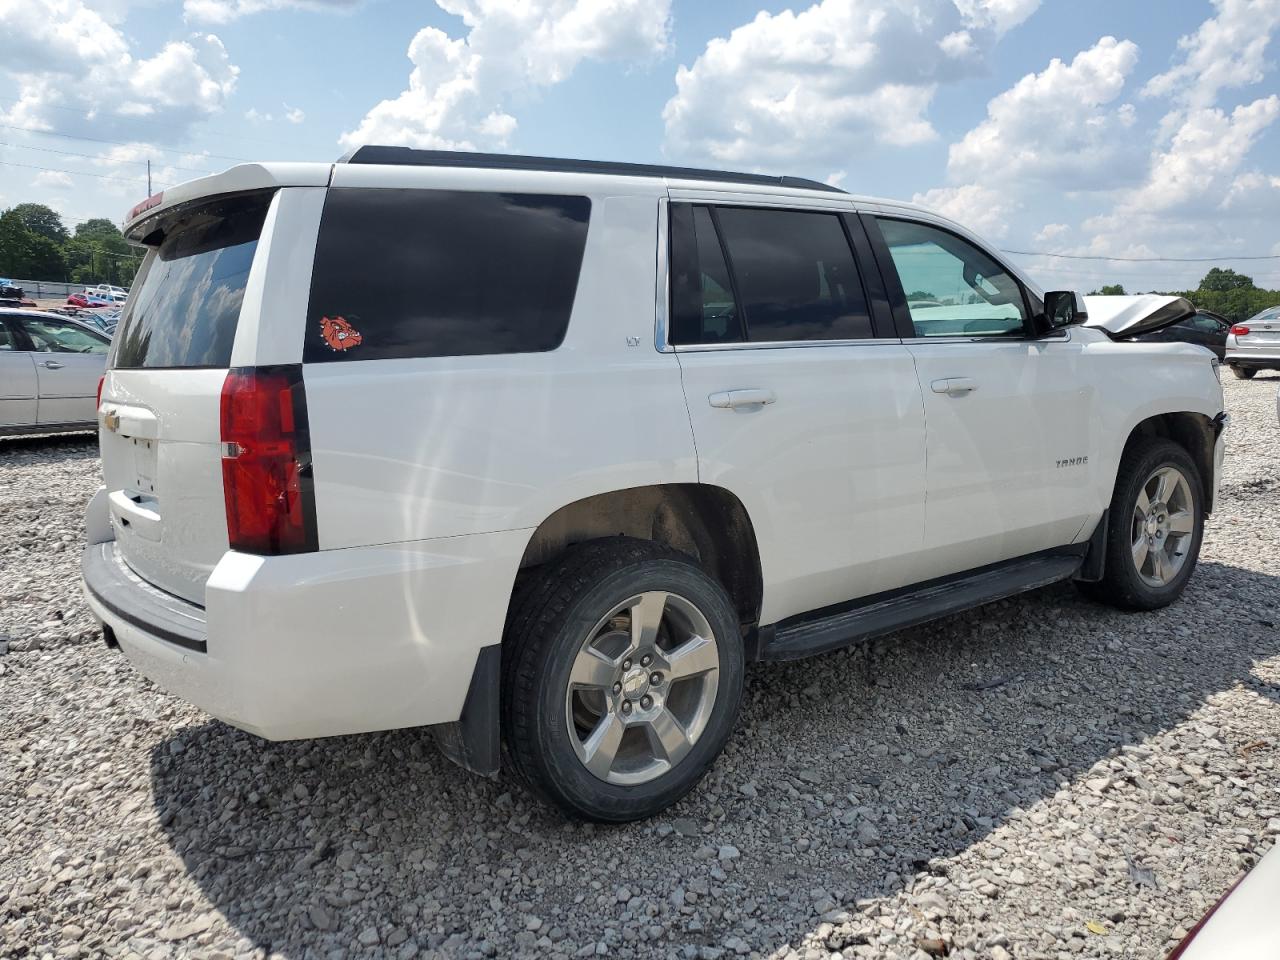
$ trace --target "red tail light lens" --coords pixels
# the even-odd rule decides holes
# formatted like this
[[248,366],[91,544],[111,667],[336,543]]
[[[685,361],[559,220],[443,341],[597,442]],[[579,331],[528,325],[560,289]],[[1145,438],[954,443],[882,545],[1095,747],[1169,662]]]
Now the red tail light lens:
[[101,404],[101,399],[105,377],[105,375],[100,377],[97,387],[96,398],[96,408],[100,408]]
[[1248,335],[1251,329],[1247,326],[1238,324],[1231,327],[1229,332],[1233,335],[1239,336]]
[[304,552],[317,549],[316,519],[311,474],[311,457],[300,365],[277,367],[241,368],[229,371],[221,393],[221,426],[223,482],[230,547],[239,551],[268,555]]

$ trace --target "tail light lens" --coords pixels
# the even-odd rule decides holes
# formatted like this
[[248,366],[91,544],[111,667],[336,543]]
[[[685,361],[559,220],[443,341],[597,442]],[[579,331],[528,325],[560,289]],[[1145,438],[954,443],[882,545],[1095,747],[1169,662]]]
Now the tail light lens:
[[101,399],[105,377],[105,375],[100,377],[97,387],[96,398],[96,408],[101,408]]
[[1247,335],[1251,332],[1248,326],[1236,324],[1232,326],[1229,331],[1231,335],[1242,336]]
[[300,365],[231,369],[221,392],[221,429],[223,482],[230,547],[238,551],[266,555],[296,553],[317,550],[317,533],[305,396]]

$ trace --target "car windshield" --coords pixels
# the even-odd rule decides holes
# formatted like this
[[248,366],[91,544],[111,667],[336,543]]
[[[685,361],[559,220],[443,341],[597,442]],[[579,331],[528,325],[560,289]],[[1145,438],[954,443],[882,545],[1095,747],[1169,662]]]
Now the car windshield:
[[1280,306],[1265,309],[1251,317],[1245,322],[1254,321],[1266,321],[1280,319]]

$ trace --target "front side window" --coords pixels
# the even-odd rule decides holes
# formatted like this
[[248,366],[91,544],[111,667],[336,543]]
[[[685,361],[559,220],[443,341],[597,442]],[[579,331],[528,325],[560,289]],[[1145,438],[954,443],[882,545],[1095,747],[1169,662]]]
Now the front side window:
[[35,350],[41,352],[81,353],[90,354],[105,354],[109,347],[108,341],[83,328],[68,323],[33,317],[24,317],[21,322]]
[[575,298],[588,230],[590,199],[578,196],[411,189],[333,188],[326,198],[315,255],[304,347],[305,363],[536,352],[554,350],[564,338]]
[[821,212],[675,204],[671,205],[673,314],[672,342],[676,344],[704,344],[741,341],[762,342],[827,341],[870,338],[873,334],[865,293],[840,216]]
[[1027,313],[1021,286],[989,256],[969,242],[945,230],[921,223],[881,218],[878,222],[905,293],[916,337],[945,337],[1026,336]]

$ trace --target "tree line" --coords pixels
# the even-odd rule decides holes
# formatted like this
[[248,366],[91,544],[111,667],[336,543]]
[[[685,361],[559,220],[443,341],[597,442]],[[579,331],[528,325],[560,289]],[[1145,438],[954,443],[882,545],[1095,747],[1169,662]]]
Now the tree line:
[[107,218],[96,218],[77,223],[73,231],[69,231],[58,213],[46,205],[35,203],[21,203],[0,213],[0,277],[88,284],[107,283],[129,287],[142,260],[143,252],[129,245],[117,226]]
[[[1150,291],[1154,293],[1183,297],[1191,301],[1197,308],[1218,314],[1232,323],[1239,323],[1272,306],[1280,305],[1280,291],[1257,287],[1251,277],[1229,269],[1215,267],[1209,270],[1196,289],[1179,291]],[[1113,284],[1091,291],[1091,295],[1127,295],[1123,284]]]

